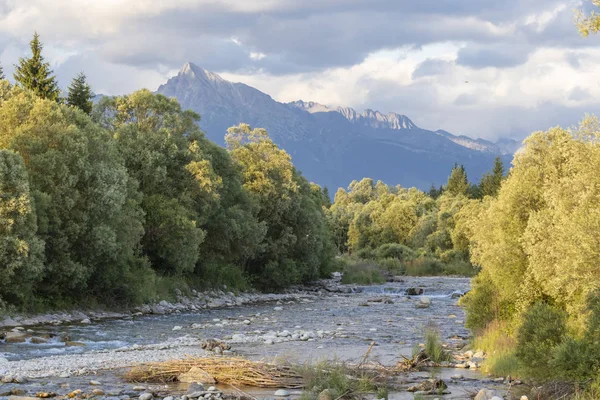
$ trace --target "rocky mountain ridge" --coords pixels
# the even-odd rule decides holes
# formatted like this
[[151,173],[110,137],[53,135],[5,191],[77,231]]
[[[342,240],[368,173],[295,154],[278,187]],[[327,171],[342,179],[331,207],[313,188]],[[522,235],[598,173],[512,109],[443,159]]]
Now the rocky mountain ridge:
[[437,185],[444,183],[454,163],[464,164],[471,179],[476,180],[491,167],[495,156],[501,155],[506,164],[511,162],[513,150],[519,147],[515,141],[505,141],[502,145],[483,140],[454,135],[442,130],[435,132],[420,128],[407,116],[395,113],[386,114],[370,109],[360,112],[348,107],[331,107],[311,101],[278,102],[269,95],[243,83],[229,82],[218,75],[187,62],[179,73],[158,88],[158,93],[177,98],[184,108],[192,109],[201,115],[200,125],[210,139],[222,145],[226,128],[243,122],[255,127],[264,127],[275,142],[291,154],[295,165],[310,180],[330,188],[345,187],[353,180],[367,176],[391,184],[398,184],[426,189],[432,184]]

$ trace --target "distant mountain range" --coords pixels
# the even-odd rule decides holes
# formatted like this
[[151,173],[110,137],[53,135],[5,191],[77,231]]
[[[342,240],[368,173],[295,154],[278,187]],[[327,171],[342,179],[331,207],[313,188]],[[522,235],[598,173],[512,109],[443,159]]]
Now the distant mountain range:
[[177,98],[184,108],[194,110],[201,115],[200,125],[210,139],[220,144],[224,144],[224,136],[228,127],[242,123],[266,129],[274,142],[291,154],[295,165],[309,180],[328,187],[333,194],[338,187],[347,187],[352,180],[368,177],[388,183],[428,189],[432,183],[437,186],[445,182],[454,163],[464,164],[470,179],[476,181],[492,167],[494,158],[500,154],[507,167],[520,144],[514,140],[506,139],[493,143],[489,141],[454,135],[443,130],[431,131],[419,128],[406,116],[394,113],[383,114],[370,109],[358,114],[354,109],[341,107],[333,108],[313,102],[297,101],[289,103],[279,103],[268,95],[243,83],[232,83],[191,63],[186,63],[177,75],[158,88],[158,93]]

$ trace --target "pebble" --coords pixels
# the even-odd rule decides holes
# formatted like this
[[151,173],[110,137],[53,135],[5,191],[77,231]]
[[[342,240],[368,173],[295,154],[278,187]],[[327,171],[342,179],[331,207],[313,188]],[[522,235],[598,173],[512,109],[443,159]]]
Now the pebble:
[[278,389],[274,394],[274,396],[279,397],[286,397],[290,396],[290,392],[286,390],[282,389]]
[[105,392],[103,390],[99,389],[93,389],[92,394],[98,396],[104,396],[105,394]]
[[245,320],[244,319],[243,324],[248,325],[252,324],[251,323],[251,321],[249,320]]
[[149,400],[153,399],[153,394],[151,393],[144,393],[139,396],[139,400]]
[[274,307],[274,311],[282,311],[283,309],[283,307]]
[[171,329],[174,331],[177,331],[182,330],[182,326],[175,326]]
[[95,380],[92,380],[88,383],[91,385],[97,386],[102,384],[100,382]]
[[217,391],[216,387],[212,386],[211,386],[206,390],[210,392]]

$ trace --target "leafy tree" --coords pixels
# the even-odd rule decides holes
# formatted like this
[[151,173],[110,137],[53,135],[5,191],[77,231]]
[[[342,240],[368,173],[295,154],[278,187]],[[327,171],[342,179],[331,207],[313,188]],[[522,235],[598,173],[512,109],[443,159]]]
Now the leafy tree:
[[289,154],[277,147],[270,139],[264,129],[252,129],[247,123],[227,129],[226,142],[231,156],[240,169],[243,185],[258,206],[257,218],[266,228],[262,251],[246,262],[246,272],[252,276],[256,284],[264,288],[279,288],[293,283],[317,278],[324,272],[331,258],[333,247],[328,233],[323,210],[321,195],[317,196],[309,183],[294,168]]
[[454,196],[461,195],[466,195],[469,189],[470,185],[468,181],[466,172],[464,166],[455,164],[452,170],[451,174],[449,178],[446,187],[446,191],[450,194]]
[[50,68],[50,64],[46,62],[42,54],[43,46],[39,39],[39,35],[35,32],[33,38],[30,43],[31,54],[31,58],[20,58],[18,65],[15,66],[14,78],[18,85],[26,89],[31,91],[36,95],[44,99],[53,100],[58,100],[60,91],[56,79],[52,74],[53,72]]
[[498,193],[501,185],[504,178],[504,166],[500,157],[496,157],[494,162],[494,166],[491,173],[486,173],[482,178],[480,184],[480,188],[482,196],[490,196],[495,197]]
[[31,292],[33,284],[39,279],[43,272],[43,253],[44,243],[36,235],[37,227],[36,214],[29,186],[28,176],[23,159],[17,154],[8,150],[0,150],[0,273],[3,277],[0,281],[0,298],[13,304],[22,304]]
[[87,82],[86,77],[83,73],[79,73],[73,80],[71,84],[68,89],[68,95],[66,101],[68,105],[79,108],[84,112],[89,115],[91,113],[93,105],[91,88]]
[[142,231],[141,216],[135,184],[130,179],[109,133],[95,124],[83,113],[53,101],[41,100],[32,93],[18,88],[12,88],[11,96],[0,105],[0,147],[11,149],[23,157],[29,176],[30,186],[37,216],[38,235],[45,243],[45,266],[42,280],[36,288],[37,293],[56,302],[66,298],[79,299],[85,296],[96,296],[106,301],[123,302],[138,300],[137,293],[132,293],[131,288],[136,286],[135,281],[151,273],[137,252]]
[[[600,14],[593,11],[588,15],[585,15],[583,12],[579,11],[576,18],[577,26],[581,34],[586,37],[590,34],[597,34],[600,30]],[[600,7],[600,0],[592,0],[592,2],[596,7]]]

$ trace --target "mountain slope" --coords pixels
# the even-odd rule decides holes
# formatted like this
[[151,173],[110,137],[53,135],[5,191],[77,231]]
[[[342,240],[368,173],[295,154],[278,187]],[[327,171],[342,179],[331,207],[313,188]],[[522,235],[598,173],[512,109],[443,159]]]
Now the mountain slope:
[[367,176],[391,184],[398,184],[426,189],[432,184],[438,185],[445,182],[453,165],[458,162],[464,164],[471,179],[477,179],[492,166],[495,156],[504,153],[503,159],[507,164],[513,158],[505,149],[510,148],[510,142],[504,143],[502,147],[480,139],[475,140],[462,136],[455,136],[444,131],[433,132],[419,128],[406,116],[394,113],[384,114],[372,109],[359,113],[350,108],[331,108],[317,103],[300,101],[285,104],[276,101],[266,94],[243,83],[233,83],[188,62],[178,74],[159,87],[158,92],[178,99],[184,108],[192,109],[201,115],[200,125],[210,139],[222,145],[227,127],[244,122],[252,126],[265,128],[276,143],[291,154],[295,165],[310,180],[333,189],[346,186],[353,180]]

